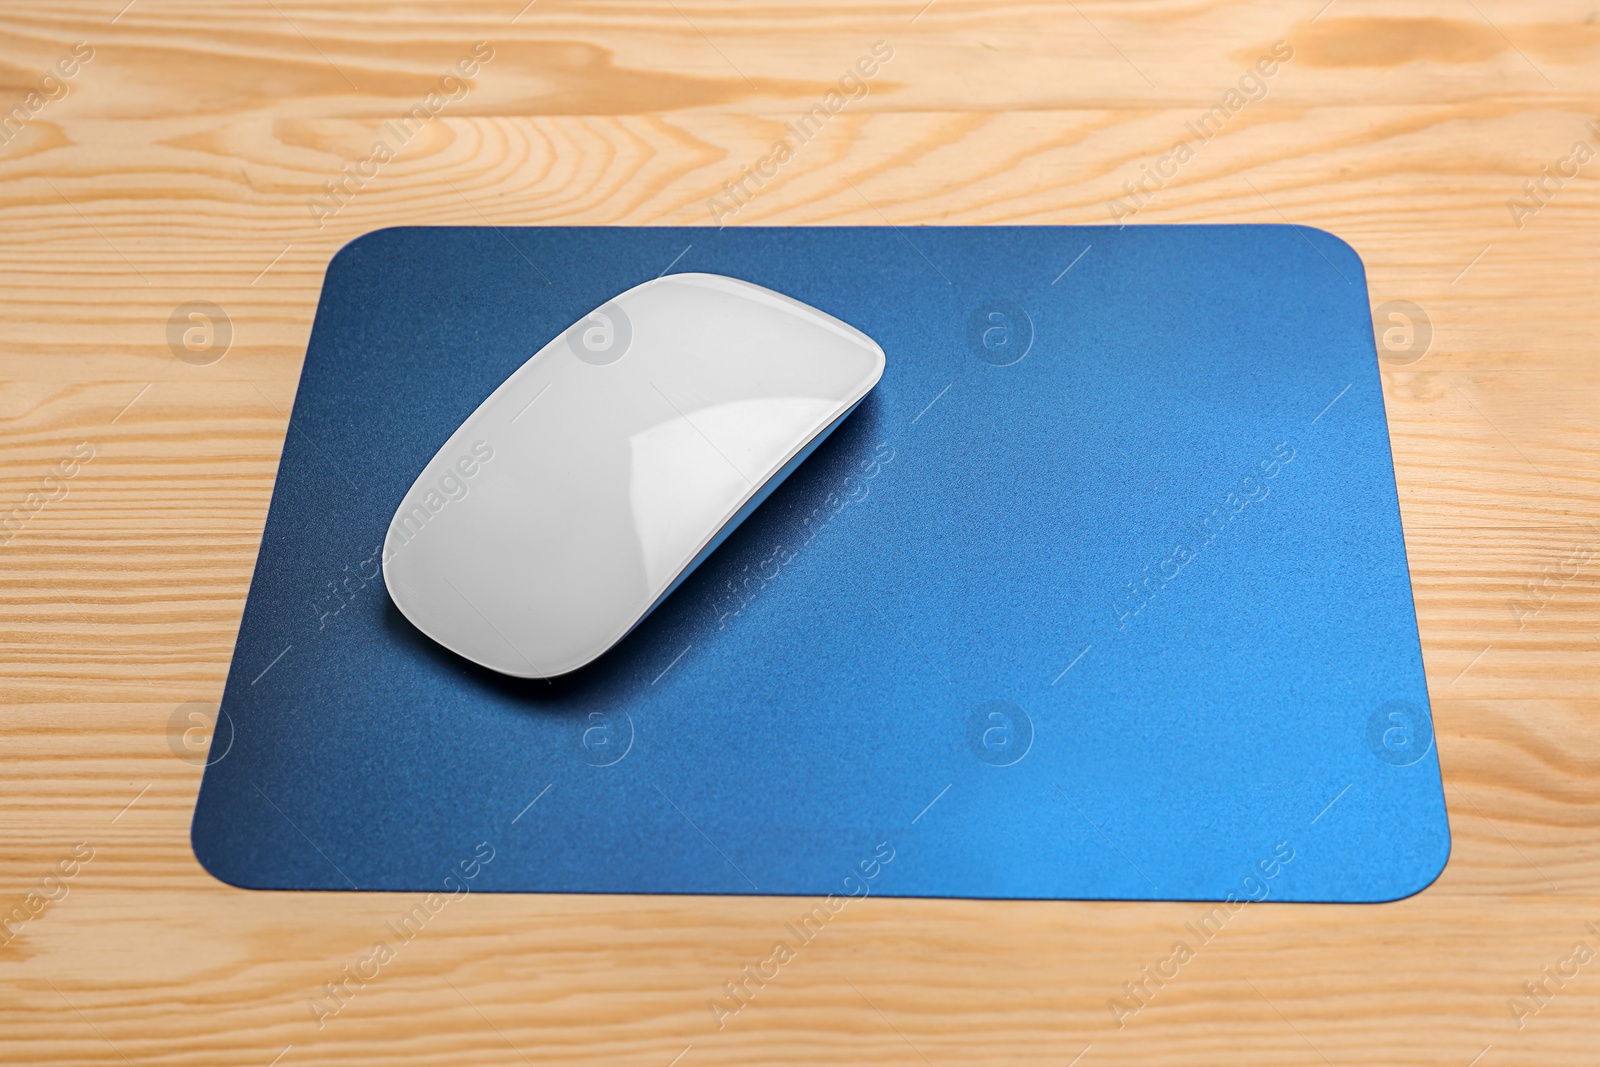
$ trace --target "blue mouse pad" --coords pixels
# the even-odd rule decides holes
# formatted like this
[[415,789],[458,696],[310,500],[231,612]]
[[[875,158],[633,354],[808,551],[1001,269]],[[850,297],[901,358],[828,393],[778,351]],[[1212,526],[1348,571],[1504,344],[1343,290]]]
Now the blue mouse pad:
[[[1350,247],[1322,231],[1292,226],[920,228],[405,228],[373,232],[344,247],[329,265],[193,825],[194,853],[217,878],[244,887],[285,889],[760,894],[1013,898],[1383,901],[1418,892],[1443,870],[1449,837],[1399,515],[1363,268]],[[779,290],[863,329],[888,353],[884,379],[855,412],[644,624],[593,665],[554,681],[515,681],[469,664],[420,635],[389,601],[378,566],[388,520],[419,470],[482,399],[544,344],[608,298],[667,271],[717,272]]]

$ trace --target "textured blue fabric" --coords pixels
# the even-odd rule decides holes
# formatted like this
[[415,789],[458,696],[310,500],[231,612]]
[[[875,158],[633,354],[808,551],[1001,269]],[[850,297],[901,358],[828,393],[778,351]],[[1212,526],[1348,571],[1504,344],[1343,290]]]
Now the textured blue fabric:
[[[1348,245],[1321,231],[1287,226],[898,228],[406,228],[369,233],[338,252],[327,273],[193,827],[195,855],[219,879],[256,888],[431,890],[472,864],[471,888],[504,891],[829,894],[1026,898],[1388,900],[1420,890],[1442,870],[1450,844],[1402,536],[1362,263]],[[665,269],[722,273],[790,294],[863,329],[886,349],[888,366],[876,391],[646,622],[593,666],[554,682],[514,681],[471,666],[419,635],[386,598],[376,552],[398,500],[446,437],[496,385],[585,311]]]

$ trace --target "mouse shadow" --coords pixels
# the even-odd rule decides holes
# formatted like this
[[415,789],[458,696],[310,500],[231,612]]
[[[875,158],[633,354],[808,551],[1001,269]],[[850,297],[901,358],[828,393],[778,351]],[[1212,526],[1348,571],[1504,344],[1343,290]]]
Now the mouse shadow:
[[718,641],[733,639],[733,632],[724,628],[724,606],[734,589],[734,580],[771,553],[770,546],[798,544],[806,538],[805,526],[827,503],[848,493],[848,478],[860,477],[881,438],[885,418],[873,392],[836,429],[701,565],[617,644],[585,667],[550,679],[525,679],[502,674],[463,658],[423,634],[389,599],[381,622],[388,637],[407,654],[425,658],[477,691],[542,717],[577,718],[592,711],[628,710],[670,669],[691,674],[694,661],[678,663],[689,651],[713,648]]

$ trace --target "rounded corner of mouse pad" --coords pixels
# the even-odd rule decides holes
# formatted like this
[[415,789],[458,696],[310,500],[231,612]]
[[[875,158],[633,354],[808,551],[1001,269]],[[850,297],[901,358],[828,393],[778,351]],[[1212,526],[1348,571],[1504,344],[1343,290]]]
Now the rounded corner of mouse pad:
[[[1442,870],[1450,846],[1362,268],[1348,244],[1309,227],[399,228],[366,235],[339,251],[324,287],[196,810],[195,855],[222,881],[256,888],[1098,899],[1378,902],[1420,891]],[[858,408],[625,639],[589,667],[551,681],[507,679],[456,657],[416,631],[387,599],[379,567],[386,523],[416,474],[479,402],[549,340],[618,293],[674,270],[728,275],[789,295],[866,332],[888,355],[883,377]]]

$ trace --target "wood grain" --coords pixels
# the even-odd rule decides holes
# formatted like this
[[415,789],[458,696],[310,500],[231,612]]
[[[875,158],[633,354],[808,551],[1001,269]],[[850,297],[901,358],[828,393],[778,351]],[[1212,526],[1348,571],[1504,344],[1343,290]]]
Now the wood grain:
[[[0,948],[0,1058],[8,1063],[319,1064],[1027,1064],[1593,1064],[1600,1034],[1600,961],[1583,968],[1519,1029],[1507,1003],[1600,925],[1600,513],[1600,158],[1518,220],[1507,204],[1600,122],[1600,18],[1592,1],[1171,0],[752,4],[605,2],[340,3],[77,0],[0,13],[0,106],[21,103],[78,40],[95,53],[0,149],[0,514],[19,504],[76,444],[92,443],[94,456],[0,548],[0,903],[8,910],[81,841],[95,851],[55,902]],[[796,898],[473,897],[452,906],[320,1028],[307,1005],[415,901],[404,895],[246,893],[215,882],[194,861],[186,835],[201,769],[174,756],[169,721],[180,704],[220,697],[324,268],[338,246],[364,231],[395,224],[705,224],[711,199],[880,39],[895,48],[866,97],[850,104],[732,219],[733,224],[1103,223],[1112,200],[1280,39],[1295,50],[1267,88],[1138,212],[1136,222],[1292,220],[1338,232],[1365,257],[1373,304],[1406,299],[1426,309],[1434,341],[1420,361],[1383,368],[1386,401],[1455,846],[1445,875],[1423,894],[1389,906],[1250,906],[1120,1029],[1106,1006],[1204,910],[1195,905],[864,900],[848,910],[721,1030],[705,1006],[803,908]],[[479,40],[493,44],[494,60],[337,213],[318,219],[307,205]],[[191,299],[220,304],[234,328],[227,356],[204,367],[173,357],[167,318]]]

